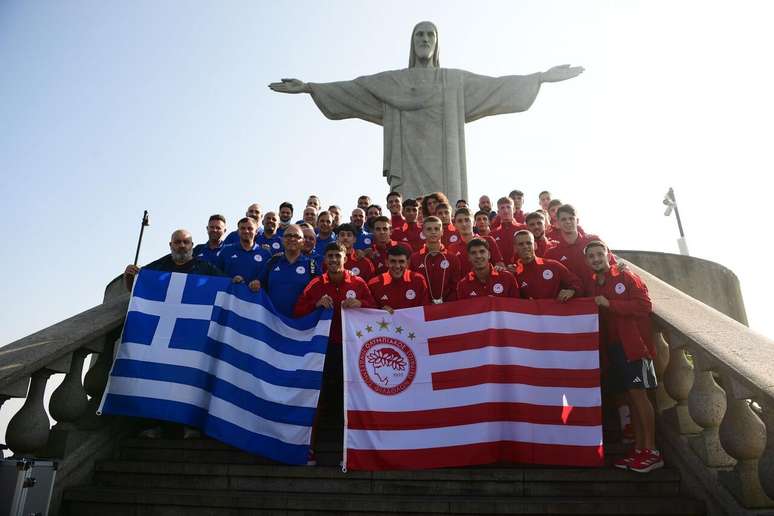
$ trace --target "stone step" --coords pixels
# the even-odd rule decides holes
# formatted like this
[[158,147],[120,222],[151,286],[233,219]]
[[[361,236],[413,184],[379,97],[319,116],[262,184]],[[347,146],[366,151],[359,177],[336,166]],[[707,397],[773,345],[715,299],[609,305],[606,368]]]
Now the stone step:
[[704,514],[705,509],[702,503],[679,497],[636,498],[632,497],[526,497],[426,496],[397,496],[386,494],[297,493],[203,490],[125,489],[85,487],[77,487],[65,491],[62,514],[84,516],[136,516],[150,514],[157,516],[238,516],[261,514],[321,514],[330,513],[354,515],[419,514],[570,514],[602,515],[607,514],[667,515],[688,514],[693,515]]
[[[121,441],[119,457],[127,460],[153,462],[225,463],[230,464],[273,464],[273,461],[251,454],[209,438],[184,440],[185,439],[146,439],[132,438]],[[342,444],[341,439],[335,442],[318,440],[315,451],[319,465],[334,466],[339,464],[342,454]],[[605,445],[606,455],[606,463],[610,464],[627,450],[628,446],[618,443],[610,443]]]
[[680,478],[675,470],[663,469],[645,475],[609,468],[591,469],[571,468],[469,468],[411,471],[366,472],[356,471],[342,473],[340,468],[248,465],[240,464],[152,463],[124,461],[105,461],[96,465],[95,484],[105,487],[260,491],[277,491],[305,493],[326,493],[390,495],[421,495],[429,493],[436,495],[503,496],[554,496],[558,497],[573,496],[678,496],[680,487]]

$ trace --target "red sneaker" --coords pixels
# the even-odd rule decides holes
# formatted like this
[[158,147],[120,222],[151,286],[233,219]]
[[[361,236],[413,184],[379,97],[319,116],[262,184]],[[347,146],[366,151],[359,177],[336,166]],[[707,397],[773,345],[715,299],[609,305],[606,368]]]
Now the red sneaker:
[[647,473],[653,470],[661,468],[665,465],[659,451],[655,450],[644,449],[639,455],[635,456],[634,460],[629,463],[628,468],[632,471],[640,473]]
[[622,458],[617,460],[613,463],[613,466],[620,469],[625,469],[623,470],[629,469],[629,465],[642,453],[642,450],[636,450],[634,449],[629,452],[629,454]]

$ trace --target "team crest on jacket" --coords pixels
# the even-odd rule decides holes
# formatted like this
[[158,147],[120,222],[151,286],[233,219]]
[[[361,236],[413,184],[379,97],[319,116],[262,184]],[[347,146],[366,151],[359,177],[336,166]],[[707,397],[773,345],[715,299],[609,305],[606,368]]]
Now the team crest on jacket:
[[357,296],[355,291],[353,290],[348,290],[345,295],[347,299],[356,299]]
[[260,254],[256,254],[255,256],[254,254],[254,260],[257,262],[261,262],[263,259],[261,255]]
[[545,269],[542,274],[544,279],[547,280],[549,280],[553,278],[553,272],[549,269]]
[[407,389],[413,381],[416,375],[417,365],[415,356],[412,350],[405,342],[389,336],[378,336],[365,342],[359,354],[359,369],[361,377],[367,386],[375,392],[384,395],[396,395]]
[[614,288],[615,292],[620,295],[624,293],[626,289],[625,285],[622,283],[617,283]]
[[354,275],[359,276],[361,271],[360,270],[358,267],[351,267],[353,268],[349,271]]
[[503,293],[504,289],[503,285],[500,283],[495,283],[492,288],[493,292],[497,294]]
[[408,289],[405,294],[406,299],[411,300],[415,299],[416,297],[416,292],[412,289]]

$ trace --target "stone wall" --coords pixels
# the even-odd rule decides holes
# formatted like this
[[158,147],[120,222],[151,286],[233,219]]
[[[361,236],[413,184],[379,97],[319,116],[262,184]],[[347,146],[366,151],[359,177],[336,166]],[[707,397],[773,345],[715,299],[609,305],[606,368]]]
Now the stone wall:
[[717,263],[698,258],[669,253],[629,250],[615,250],[614,253],[624,259],[631,262],[678,289],[723,313],[743,324],[748,325],[743,299],[738,278],[731,270]]

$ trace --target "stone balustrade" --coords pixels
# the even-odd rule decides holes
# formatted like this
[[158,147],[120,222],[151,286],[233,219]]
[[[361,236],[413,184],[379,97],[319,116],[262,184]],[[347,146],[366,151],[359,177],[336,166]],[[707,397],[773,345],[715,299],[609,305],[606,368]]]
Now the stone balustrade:
[[678,465],[693,495],[706,500],[711,513],[745,514],[758,509],[774,507],[774,342],[630,264],[647,283],[654,307],[655,339],[659,354],[655,364],[661,385],[655,395],[658,417],[658,437],[667,459]]

